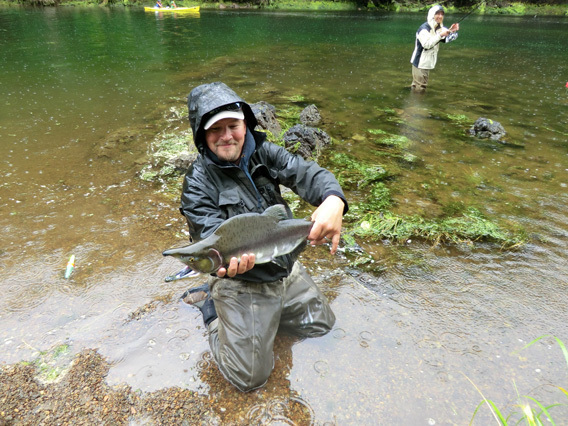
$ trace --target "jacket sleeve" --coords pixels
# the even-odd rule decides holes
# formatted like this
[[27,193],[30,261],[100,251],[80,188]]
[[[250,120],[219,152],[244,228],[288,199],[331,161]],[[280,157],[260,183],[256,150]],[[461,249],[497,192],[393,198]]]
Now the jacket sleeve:
[[198,241],[207,237],[211,234],[228,218],[224,216],[224,212],[219,208],[218,201],[218,193],[214,185],[206,180],[206,174],[202,169],[203,165],[195,163],[185,176],[182,190],[180,211],[186,218],[189,228],[190,235],[193,241]]
[[436,33],[432,34],[428,29],[422,29],[417,33],[417,37],[419,41],[422,45],[424,49],[428,50],[436,46],[443,39]]
[[341,198],[345,202],[344,215],[348,210],[348,204],[344,194],[339,184],[333,174],[312,161],[306,161],[301,156],[292,154],[283,148],[274,144],[264,142],[262,149],[262,155],[270,170],[276,173],[276,177],[281,184],[291,189],[303,199],[313,205],[318,206],[330,195],[335,195]]

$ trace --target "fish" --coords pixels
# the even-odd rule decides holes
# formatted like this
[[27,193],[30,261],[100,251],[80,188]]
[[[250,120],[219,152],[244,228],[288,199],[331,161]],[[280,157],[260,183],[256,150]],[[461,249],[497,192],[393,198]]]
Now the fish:
[[235,257],[240,260],[242,254],[255,253],[255,264],[261,264],[271,262],[276,257],[291,253],[303,248],[301,244],[305,244],[314,222],[303,219],[289,219],[284,205],[278,204],[267,208],[262,214],[256,213],[246,213],[234,216],[223,222],[214,233],[202,240],[184,247],[165,250],[162,255],[175,257],[195,271],[203,273],[214,273],[220,268],[228,265],[231,258]]

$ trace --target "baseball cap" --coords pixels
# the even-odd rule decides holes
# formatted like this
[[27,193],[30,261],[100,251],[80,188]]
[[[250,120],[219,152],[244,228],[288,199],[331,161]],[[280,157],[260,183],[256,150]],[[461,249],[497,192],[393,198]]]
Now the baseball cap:
[[244,114],[241,107],[241,104],[239,102],[223,106],[209,112],[208,115],[213,114],[206,122],[203,128],[204,130],[208,130],[211,126],[222,119],[231,118],[237,119],[244,120]]

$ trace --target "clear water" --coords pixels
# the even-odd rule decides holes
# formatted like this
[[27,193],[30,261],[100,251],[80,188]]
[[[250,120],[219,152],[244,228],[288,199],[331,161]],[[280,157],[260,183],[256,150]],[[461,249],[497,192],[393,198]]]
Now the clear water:
[[[568,342],[567,285],[568,88],[565,62],[567,19],[555,17],[467,17],[457,42],[442,47],[426,96],[414,97],[408,90],[414,33],[425,17],[416,14],[212,12],[184,16],[100,9],[0,10],[0,226],[0,363],[14,363],[65,342],[75,351],[97,347],[113,364],[107,380],[150,392],[168,386],[185,386],[216,397],[218,414],[224,422],[280,421],[304,424],[308,415],[314,424],[465,424],[482,398],[475,386],[507,413],[515,411],[517,390],[547,403],[562,401],[554,385],[566,387],[568,369],[557,344],[550,339],[517,353],[529,340],[552,334]],[[200,83],[223,80],[249,102],[265,100],[278,108],[289,104],[291,97],[303,96],[302,104],[316,104],[324,117],[323,127],[335,140],[334,149],[389,168],[398,174],[391,186],[399,213],[435,215],[452,202],[478,207],[492,218],[523,226],[534,238],[520,251],[504,251],[490,244],[436,247],[413,241],[401,246],[385,243],[364,245],[387,270],[378,277],[348,274],[343,256],[330,257],[323,248],[306,251],[305,262],[330,297],[338,322],[333,332],[322,338],[296,342],[283,338],[277,342],[275,370],[265,389],[244,395],[229,387],[212,364],[200,315],[177,302],[178,295],[201,278],[165,283],[163,278],[181,267],[174,260],[161,258],[161,250],[182,241],[185,224],[177,212],[176,199],[137,179],[153,137],[162,130],[170,108],[182,106],[187,92]],[[378,149],[368,129],[379,129],[411,139],[409,151],[421,160],[411,167],[391,162]],[[480,116],[501,122],[508,132],[507,145],[473,139],[465,131]],[[69,255],[76,254],[76,268],[70,280],[62,278]],[[556,423],[568,418],[567,412],[556,408]],[[489,413],[483,409],[478,424],[487,424]],[[354,199],[366,196],[353,190],[347,196]],[[171,126],[187,129],[187,122],[176,122]]]

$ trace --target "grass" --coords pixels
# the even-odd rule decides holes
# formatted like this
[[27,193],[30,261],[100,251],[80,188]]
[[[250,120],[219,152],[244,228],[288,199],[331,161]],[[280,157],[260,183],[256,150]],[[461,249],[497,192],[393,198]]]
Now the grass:
[[[521,411],[515,411],[508,414],[505,414],[500,410],[495,402],[486,398],[478,387],[466,376],[466,377],[478,391],[483,399],[476,408],[469,425],[472,425],[475,418],[480,409],[484,406],[488,407],[497,424],[505,426],[512,424],[525,424],[529,426],[540,426],[547,422],[554,426],[556,423],[551,413],[553,408],[561,406],[567,406],[567,403],[555,403],[546,405],[530,395],[519,395],[517,390],[518,404],[514,405]],[[562,340],[554,336],[546,335],[538,338],[525,345],[521,350],[525,350],[544,338],[551,337],[557,342],[564,356],[565,361],[568,368],[568,351]],[[564,388],[559,386],[555,386],[560,392],[560,397],[566,397],[568,403],[568,391]],[[515,416],[521,418],[512,422]]]

